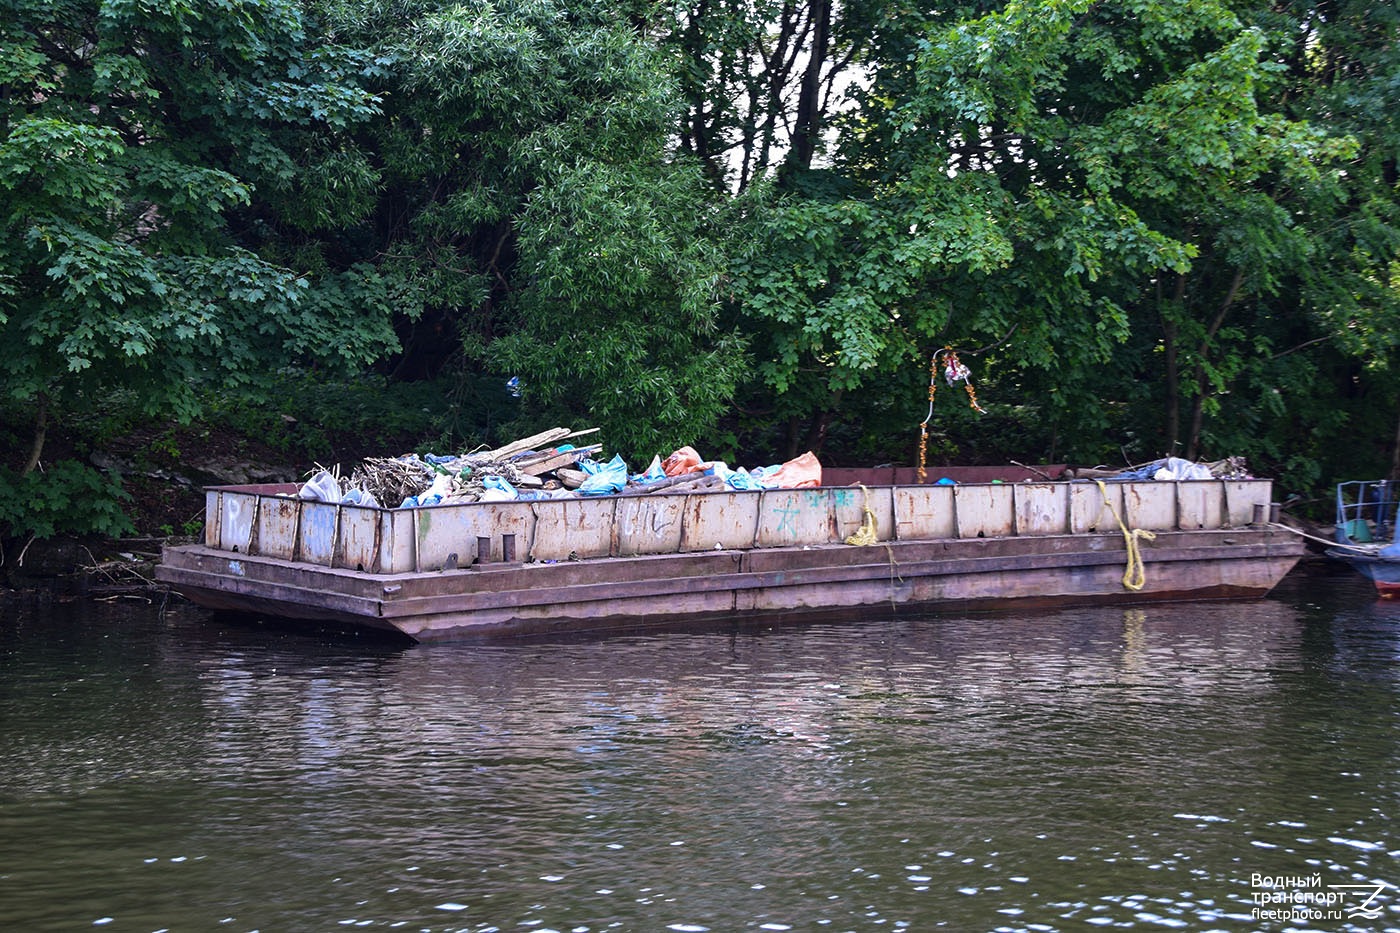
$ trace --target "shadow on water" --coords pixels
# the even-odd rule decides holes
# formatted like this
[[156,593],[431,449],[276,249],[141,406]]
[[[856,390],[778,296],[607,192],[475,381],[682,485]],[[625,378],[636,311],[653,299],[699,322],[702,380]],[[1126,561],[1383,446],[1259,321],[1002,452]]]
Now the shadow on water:
[[335,641],[344,643],[346,647],[356,646],[371,651],[388,651],[407,648],[417,644],[412,638],[400,633],[327,621],[300,621],[244,613],[219,611],[206,613],[211,626],[251,633],[263,633],[271,637],[294,639],[306,639],[317,642]]

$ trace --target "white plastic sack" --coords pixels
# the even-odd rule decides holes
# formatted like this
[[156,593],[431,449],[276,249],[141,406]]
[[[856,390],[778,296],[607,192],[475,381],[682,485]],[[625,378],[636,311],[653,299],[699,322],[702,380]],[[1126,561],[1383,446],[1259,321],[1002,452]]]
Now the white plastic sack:
[[1165,460],[1163,465],[1156,472],[1153,477],[1156,481],[1177,480],[1208,480],[1213,478],[1209,468],[1202,464],[1195,463],[1181,458],[1172,457]]
[[336,504],[341,503],[342,497],[338,480],[328,471],[322,470],[302,485],[297,494],[297,498]]

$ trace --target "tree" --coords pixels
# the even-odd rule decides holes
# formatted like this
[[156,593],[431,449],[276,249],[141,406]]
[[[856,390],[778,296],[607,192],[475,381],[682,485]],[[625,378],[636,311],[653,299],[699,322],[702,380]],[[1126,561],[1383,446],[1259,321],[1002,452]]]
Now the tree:
[[370,209],[356,222],[317,232],[315,247],[328,263],[368,262],[402,277],[421,303],[420,325],[407,335],[397,372],[405,376],[431,374],[455,367],[520,377],[524,421],[583,420],[603,428],[607,443],[636,457],[691,441],[724,411],[743,360],[743,342],[718,327],[717,281],[723,268],[716,209],[692,159],[676,158],[666,148],[678,107],[677,93],[642,6],[528,0],[472,5],[416,0],[405,4],[355,3],[335,7],[331,26],[340,40],[367,48],[385,67],[373,85],[383,98],[383,116],[356,132],[356,147],[381,178]]
[[[286,187],[299,175],[297,148],[312,136],[327,139],[374,113],[375,100],[359,83],[364,60],[324,40],[295,0],[202,4],[81,0],[5,0],[0,25],[0,353],[0,393],[34,411],[34,442],[17,473],[30,474],[40,462],[47,424],[56,413],[83,411],[118,388],[133,390],[146,411],[188,419],[199,410],[199,386],[215,381],[226,387],[248,383],[287,360],[360,365],[381,353],[393,340],[383,308],[341,301],[348,279],[313,280],[253,252],[233,222],[263,188]],[[373,293],[373,272],[361,269],[356,286]]]
[[[1280,67],[1271,95],[1279,112],[1354,139],[1357,150],[1335,183],[1313,189],[1293,207],[1310,232],[1308,260],[1295,265],[1286,279],[1294,326],[1274,341],[1277,382],[1291,377],[1300,385],[1269,437],[1294,465],[1291,470],[1307,479],[1386,475],[1400,479],[1400,373],[1396,357],[1400,318],[1400,116],[1395,107],[1395,89],[1400,86],[1400,15],[1391,5],[1338,1],[1282,4],[1261,9],[1255,16],[1273,33]],[[1308,403],[1319,409],[1315,418],[1297,418],[1297,410]]]
[[[1161,395],[1167,413],[1157,450],[1180,440],[1182,453],[1196,454],[1212,400],[1239,376],[1252,350],[1253,331],[1228,326],[1246,300],[1273,294],[1307,245],[1290,223],[1290,208],[1305,192],[1334,183],[1351,142],[1262,107],[1258,96],[1274,71],[1264,35],[1222,3],[1077,2],[1010,2],[989,13],[975,6],[911,17],[921,31],[910,37],[876,33],[858,111],[846,119],[835,165],[765,211],[756,211],[755,249],[740,259],[744,311],[775,351],[762,371],[774,390],[815,380],[826,387],[826,403],[860,404],[944,343],[999,347],[987,363],[1015,381],[1040,387],[1035,402],[1051,421],[1083,412],[1087,391],[1136,329],[1159,332]],[[1170,414],[1185,401],[1189,417]]]

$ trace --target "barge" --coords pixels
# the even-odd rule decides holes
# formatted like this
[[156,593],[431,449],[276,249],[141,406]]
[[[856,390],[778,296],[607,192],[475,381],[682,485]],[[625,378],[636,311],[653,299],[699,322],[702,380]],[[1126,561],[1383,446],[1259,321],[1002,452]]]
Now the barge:
[[918,483],[896,471],[825,470],[822,487],[593,497],[384,509],[298,499],[295,484],[207,488],[204,541],[165,548],[155,579],[205,608],[386,631],[424,642],[668,625],[727,618],[797,618],[869,608],[971,608],[1253,597],[1267,594],[1303,555],[1303,542],[1271,522],[1271,481],[1248,479],[1124,482],[1064,481],[1060,468],[949,471],[941,483]]

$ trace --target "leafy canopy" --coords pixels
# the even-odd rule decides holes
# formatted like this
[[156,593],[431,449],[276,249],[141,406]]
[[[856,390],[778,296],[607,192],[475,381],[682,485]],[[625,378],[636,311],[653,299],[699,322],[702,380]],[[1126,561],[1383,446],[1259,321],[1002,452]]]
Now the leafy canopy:
[[117,386],[136,388],[149,409],[189,417],[198,409],[196,386],[212,378],[229,385],[248,383],[286,359],[315,359],[358,366],[380,355],[393,338],[377,308],[351,308],[337,298],[338,283],[314,281],[249,249],[245,234],[234,221],[262,187],[274,188],[298,173],[294,144],[312,134],[333,135],[375,113],[376,101],[361,85],[362,58],[323,39],[295,0],[209,4],[164,0],[4,0],[0,23],[0,392],[16,400],[50,399],[56,408],[75,407]]

